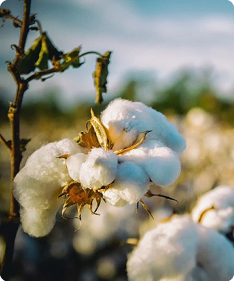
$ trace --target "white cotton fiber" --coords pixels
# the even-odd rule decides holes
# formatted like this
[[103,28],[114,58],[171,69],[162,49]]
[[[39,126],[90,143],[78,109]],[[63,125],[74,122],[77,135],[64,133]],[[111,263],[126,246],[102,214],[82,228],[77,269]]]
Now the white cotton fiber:
[[[73,154],[83,151],[73,140],[65,139],[61,140],[61,141],[48,144],[35,151],[28,159],[25,165],[16,176],[14,182],[14,195],[16,199],[20,204],[22,208],[21,218],[23,229],[31,235],[36,237],[46,235],[46,229],[51,229],[51,224],[53,227],[55,214],[58,208],[57,201],[57,197],[61,191],[63,186],[70,182],[72,180],[68,174],[64,159],[56,158],[59,156],[65,154]],[[28,212],[32,209],[34,209],[32,217]],[[37,228],[35,225],[38,224],[39,220],[41,226]],[[48,221],[45,217],[50,218]],[[44,222],[44,230],[42,226]]]
[[163,224],[162,224],[146,233],[139,243],[137,247],[129,257],[127,264],[128,277],[130,281],[135,281],[150,280],[154,281],[169,280],[181,275],[185,275],[196,266],[196,254],[198,242],[198,236],[193,225],[188,218]]
[[[234,225],[234,188],[230,186],[219,186],[214,189],[202,195],[196,204],[192,211],[192,216],[194,221],[198,221],[201,220],[200,223],[206,226],[214,229],[221,232],[226,233],[231,232]],[[213,209],[210,208],[213,207]]]
[[30,235],[33,236],[37,237],[41,237],[46,235],[51,231],[53,227],[55,222],[56,214],[60,206],[59,202],[56,207],[55,205],[51,208],[46,209],[30,208],[26,209],[26,208],[21,207],[20,214],[21,218],[21,222],[23,226],[24,231]]
[[[225,280],[231,280],[234,275],[234,250],[233,246],[226,237],[214,230],[202,226],[198,226],[197,229],[199,237],[199,242],[197,254],[197,264],[201,271],[202,271],[209,277],[208,280],[216,281]],[[195,281],[200,279],[196,278]]]
[[177,216],[169,222],[161,224],[152,230],[146,233],[139,243],[137,247],[130,255],[127,264],[127,268],[129,281],[140,281],[144,280],[161,281],[169,280],[184,281],[220,281],[231,280],[234,274],[234,250],[232,245],[224,236],[213,230],[202,226],[191,221],[189,217],[181,217]]
[[147,134],[146,138],[161,141],[164,145],[169,147],[176,152],[180,154],[184,151],[186,145],[183,136],[178,132],[176,128],[172,123],[168,122],[165,116],[159,112],[139,102],[133,102],[126,100],[120,99],[116,99],[109,104],[107,108],[103,111],[101,116],[101,120],[105,126],[109,129],[109,133],[111,138],[114,143],[114,150],[116,150],[130,146],[133,142],[137,140],[139,133],[151,130],[151,132]]
[[132,162],[124,162],[118,165],[117,175],[115,181],[111,184],[110,188],[106,190],[103,194],[103,196],[107,202],[115,206],[123,206],[129,204],[135,203],[139,201],[149,189],[149,180],[147,175],[139,166]]
[[178,154],[168,147],[163,146],[163,144],[158,141],[152,140],[145,140],[139,147],[119,156],[120,161],[131,161],[137,164],[146,172],[150,179],[154,184],[165,186],[170,184],[174,182],[180,174],[181,168],[180,160]]
[[71,155],[71,156],[67,158],[66,163],[68,171],[69,174],[71,178],[75,181],[81,182],[80,181],[80,170],[82,165],[85,161],[87,157],[88,156],[83,153],[76,153],[78,154]]
[[115,178],[117,171],[117,158],[116,154],[112,151],[106,151],[102,148],[93,148],[88,154],[85,162],[81,165],[80,172],[80,182],[83,187],[86,188],[98,189],[111,183]]

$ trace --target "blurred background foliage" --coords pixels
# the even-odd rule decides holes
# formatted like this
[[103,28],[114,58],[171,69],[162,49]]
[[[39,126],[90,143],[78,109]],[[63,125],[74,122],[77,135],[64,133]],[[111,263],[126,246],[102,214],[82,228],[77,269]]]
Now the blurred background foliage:
[[[116,97],[137,101],[141,101],[165,114],[171,122],[175,123],[187,140],[187,148],[182,158],[182,172],[178,180],[168,188],[153,187],[156,192],[172,196],[179,201],[178,206],[174,203],[161,198],[153,198],[145,200],[150,209],[154,213],[155,220],[149,219],[145,211],[141,207],[137,215],[134,206],[119,208],[112,207],[105,204],[101,207],[100,216],[94,216],[84,213],[82,229],[75,233],[77,221],[73,220],[65,221],[58,213],[56,226],[48,236],[40,239],[35,239],[25,234],[20,230],[17,236],[13,280],[17,281],[38,280],[42,281],[53,280],[103,281],[108,280],[123,281],[127,280],[125,269],[127,254],[132,250],[132,246],[126,243],[128,238],[137,238],[153,225],[173,213],[180,213],[189,212],[198,197],[218,184],[234,185],[234,96],[224,99],[222,93],[216,91],[213,80],[209,72],[202,69],[198,76],[197,71],[188,70],[177,73],[175,79],[165,85],[157,85],[148,78],[130,77],[123,87],[116,93]],[[22,109],[22,121],[21,125],[22,137],[31,139],[24,154],[23,165],[30,154],[45,143],[65,138],[74,138],[81,130],[85,130],[85,123],[90,117],[91,106],[97,115],[107,106],[106,95],[102,105],[96,105],[92,102],[74,102],[73,106],[65,107],[60,101],[56,88],[33,100],[25,102]],[[3,219],[9,208],[9,191],[10,168],[8,152],[0,145],[0,218]],[[7,116],[9,94],[1,89],[0,106],[0,123],[1,131],[6,138],[10,139]],[[146,97],[144,90],[151,83],[150,98]],[[0,237],[0,262],[4,247]],[[31,95],[29,90],[25,95]]]

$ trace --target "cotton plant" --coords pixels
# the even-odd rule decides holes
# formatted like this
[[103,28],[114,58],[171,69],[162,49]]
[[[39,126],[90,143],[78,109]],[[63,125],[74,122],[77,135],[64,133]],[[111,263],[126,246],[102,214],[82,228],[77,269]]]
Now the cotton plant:
[[232,233],[234,229],[234,187],[230,186],[221,185],[206,193],[200,197],[192,211],[192,217],[195,222],[198,222],[203,225],[209,227],[218,231],[224,234]]
[[[167,186],[174,182],[180,174],[181,167],[179,158],[185,148],[185,140],[172,123],[168,122],[164,115],[151,108],[139,102],[133,102],[120,99],[116,99],[108,105],[101,115],[100,120],[91,109],[91,118],[87,124],[87,132],[82,132],[73,140],[65,139],[42,146],[30,156],[25,165],[14,179],[14,195],[21,206],[21,220],[24,231],[33,236],[39,237],[48,234],[53,227],[58,209],[63,203],[62,214],[65,218],[65,211],[73,205],[77,205],[78,217],[81,221],[82,208],[87,205],[92,214],[96,214],[101,203],[103,201],[115,206],[123,206],[140,202],[146,210],[150,213],[142,198],[154,196],[150,189],[151,185]],[[96,209],[93,208],[93,202],[96,202]],[[64,204],[60,198],[65,198]]]
[[138,245],[129,256],[127,264],[127,269],[129,281],[199,281],[210,281],[231,280],[234,275],[234,250],[232,244],[221,234],[214,230],[192,221],[190,216],[175,216],[168,222],[159,224],[158,226],[146,233],[140,241]]

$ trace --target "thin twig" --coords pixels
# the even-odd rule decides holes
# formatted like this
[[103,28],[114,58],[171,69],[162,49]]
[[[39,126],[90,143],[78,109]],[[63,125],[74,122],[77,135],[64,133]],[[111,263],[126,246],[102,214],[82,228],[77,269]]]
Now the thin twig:
[[43,76],[58,72],[60,72],[60,70],[59,69],[54,67],[54,68],[44,70],[40,71],[38,71],[34,73],[26,79],[25,80],[26,83],[28,83],[33,80],[38,79],[39,79]]
[[0,135],[0,141],[11,153],[11,146],[9,144],[1,134]]
[[10,14],[8,15],[6,15],[8,14],[4,15],[4,18],[13,20],[14,23],[17,23],[20,27],[22,25],[22,21],[20,20],[16,17],[15,17]]
[[79,54],[79,58],[80,58],[87,55],[92,54],[94,54],[100,57],[103,55],[98,52],[94,51],[89,51],[84,53],[80,55]]

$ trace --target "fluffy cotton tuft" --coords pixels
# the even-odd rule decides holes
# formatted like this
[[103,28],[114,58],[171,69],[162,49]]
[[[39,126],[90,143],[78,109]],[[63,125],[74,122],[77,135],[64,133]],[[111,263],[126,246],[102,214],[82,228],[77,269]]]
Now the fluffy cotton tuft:
[[163,146],[163,144],[157,141],[151,140],[145,140],[139,147],[128,152],[123,155],[120,155],[119,158],[122,161],[131,161],[135,163],[141,167],[147,174],[152,182],[155,184],[164,186],[168,185],[172,183],[176,180],[180,173],[181,169],[180,160],[178,154],[168,147]]
[[76,153],[78,154],[71,155],[71,156],[67,158],[66,163],[68,171],[69,174],[71,178],[75,181],[81,182],[80,181],[80,171],[82,164],[86,161],[87,155],[86,155],[83,153]]
[[176,128],[172,123],[168,122],[165,116],[159,112],[139,102],[133,102],[126,100],[120,99],[116,99],[110,103],[106,109],[103,112],[101,116],[101,120],[105,126],[109,129],[109,134],[114,144],[114,150],[124,148],[129,146],[133,144],[133,142],[137,140],[139,136],[139,133],[151,130],[151,132],[147,135],[146,139],[152,139],[160,141],[166,146],[170,148],[176,152],[180,154],[184,151],[186,145],[183,136],[178,132]]
[[124,162],[119,164],[115,181],[111,184],[110,188],[106,190],[103,194],[104,197],[107,202],[115,206],[123,206],[129,204],[135,203],[139,201],[149,189],[149,179],[147,175],[139,166],[132,162]]
[[74,154],[82,151],[82,148],[72,141],[68,139],[62,139],[64,140],[47,144],[34,152],[28,159],[25,165],[16,176],[14,182],[14,195],[21,206],[21,220],[24,231],[33,236],[39,237],[48,234],[54,225],[55,215],[61,203],[58,203],[57,198],[63,186],[70,182],[71,180],[64,163],[65,159],[58,159],[57,157],[63,154]]
[[129,257],[127,264],[128,277],[130,281],[140,281],[144,280],[151,281],[163,281],[167,280],[180,281],[211,281],[230,280],[234,274],[234,266],[233,262],[234,254],[234,250],[231,244],[227,239],[217,232],[213,230],[192,222],[188,217],[176,217],[169,222],[162,224],[150,231],[146,233],[139,243],[137,247]]
[[116,154],[112,151],[106,151],[102,148],[93,148],[88,154],[85,162],[81,165],[80,172],[80,182],[83,187],[86,188],[98,189],[111,183],[115,179],[117,171],[117,158]]
[[216,230],[224,233],[228,233],[232,231],[234,224],[234,188],[230,186],[219,186],[214,189],[208,192],[201,196],[196,205],[192,211],[192,217],[195,222],[200,221],[200,223],[208,227],[212,228]]

